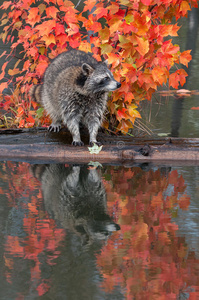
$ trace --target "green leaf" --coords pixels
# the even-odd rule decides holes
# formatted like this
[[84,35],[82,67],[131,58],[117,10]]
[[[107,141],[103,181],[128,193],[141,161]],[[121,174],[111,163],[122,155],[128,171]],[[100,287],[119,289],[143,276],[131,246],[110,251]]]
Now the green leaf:
[[127,24],[129,24],[134,20],[134,16],[132,14],[128,14],[125,18]]
[[101,51],[102,54],[106,54],[111,52],[113,48],[112,47],[112,46],[107,43],[100,45]]
[[92,154],[99,154],[99,153],[102,149],[103,146],[98,146],[98,145],[94,143],[95,144],[91,147],[88,147],[88,149],[91,155]]
[[102,168],[103,167],[97,160],[96,162],[90,161],[88,165],[89,166],[96,167],[94,168],[101,167]]
[[37,109],[36,114],[38,118],[41,118],[43,116],[44,108],[40,107],[42,108]]

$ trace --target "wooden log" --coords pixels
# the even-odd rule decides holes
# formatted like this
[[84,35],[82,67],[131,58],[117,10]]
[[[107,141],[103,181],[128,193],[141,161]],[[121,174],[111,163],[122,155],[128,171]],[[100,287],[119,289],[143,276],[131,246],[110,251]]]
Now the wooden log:
[[87,163],[91,161],[97,161],[101,163],[114,163],[137,162],[141,163],[146,162],[164,162],[189,161],[199,165],[199,146],[193,147],[178,145],[151,145],[149,148],[149,153],[143,153],[148,155],[146,156],[142,154],[146,149],[137,145],[127,145],[123,144],[113,145],[104,145],[99,154],[90,154],[88,147],[76,147],[68,145],[44,144],[23,144],[17,145],[15,144],[9,145],[0,145],[0,160],[15,160],[19,159],[21,160],[25,159],[41,161],[47,160],[48,161],[55,161],[73,163],[71,162],[80,163]]
[[[91,161],[97,161],[101,163],[113,164],[111,163],[121,164],[144,163],[154,162],[157,164],[166,164],[173,163],[184,164],[195,165],[199,164],[199,139],[187,138],[147,138],[134,138],[125,136],[113,136],[99,133],[98,138],[102,141],[104,145],[101,152],[97,154],[89,154],[88,146],[80,147],[75,147],[70,145],[71,141],[71,135],[65,128],[59,133],[49,133],[46,128],[32,128],[28,129],[0,129],[0,160],[18,160],[44,162],[50,162],[87,163]],[[83,133],[83,141],[88,144],[88,133],[87,135]]]

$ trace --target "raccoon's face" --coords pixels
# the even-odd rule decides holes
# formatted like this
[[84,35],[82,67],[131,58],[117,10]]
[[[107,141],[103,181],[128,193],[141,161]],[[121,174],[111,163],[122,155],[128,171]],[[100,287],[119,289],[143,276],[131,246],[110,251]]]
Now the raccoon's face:
[[114,79],[113,75],[107,67],[108,66],[104,63],[99,63],[95,69],[94,69],[90,66],[88,64],[84,64],[83,63],[82,68],[85,73],[86,71],[88,76],[86,82],[86,87],[89,91],[93,93],[113,91],[122,86],[121,85],[121,84]]

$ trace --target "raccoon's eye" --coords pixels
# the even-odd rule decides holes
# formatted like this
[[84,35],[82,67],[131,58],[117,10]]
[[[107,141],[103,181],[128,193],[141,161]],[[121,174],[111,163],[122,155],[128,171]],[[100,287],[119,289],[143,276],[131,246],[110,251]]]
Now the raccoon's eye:
[[106,82],[110,79],[108,76],[104,77],[100,82],[100,84],[104,84]]

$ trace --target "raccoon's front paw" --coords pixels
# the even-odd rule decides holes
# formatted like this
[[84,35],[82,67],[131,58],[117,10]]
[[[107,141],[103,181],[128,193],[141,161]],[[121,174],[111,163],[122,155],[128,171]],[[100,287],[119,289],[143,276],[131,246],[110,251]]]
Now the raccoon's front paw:
[[94,141],[96,142],[90,141],[89,145],[92,147],[93,147],[95,143],[97,146],[101,146],[103,144],[100,142]]
[[48,127],[48,131],[53,132],[59,132],[61,128],[61,124],[52,124]]
[[84,146],[84,143],[81,141],[73,141],[72,144],[74,146]]

